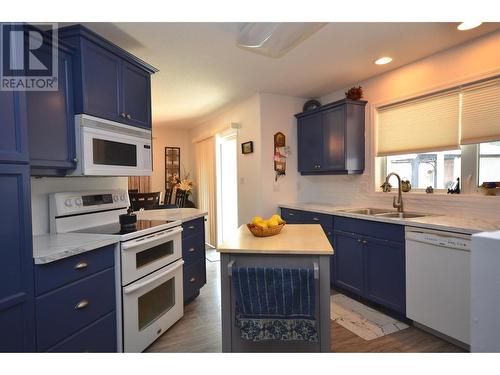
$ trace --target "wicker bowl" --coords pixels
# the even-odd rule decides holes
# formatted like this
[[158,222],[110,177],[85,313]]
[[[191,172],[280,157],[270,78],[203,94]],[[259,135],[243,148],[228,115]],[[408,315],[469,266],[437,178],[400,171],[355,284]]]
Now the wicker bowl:
[[247,224],[247,226],[249,230],[254,236],[259,237],[266,237],[273,236],[279,234],[284,226],[285,226],[286,222],[284,222],[273,228],[268,228],[264,229],[260,227],[253,224]]

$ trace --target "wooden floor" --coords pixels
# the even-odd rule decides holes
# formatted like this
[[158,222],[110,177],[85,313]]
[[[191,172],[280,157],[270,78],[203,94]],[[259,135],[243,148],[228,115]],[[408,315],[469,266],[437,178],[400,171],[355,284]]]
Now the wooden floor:
[[[214,261],[215,257],[211,253],[209,257],[212,261],[207,260],[207,283],[202,289],[199,297],[185,307],[184,317],[172,327],[145,351],[150,352],[221,352],[220,296],[220,277],[219,270],[220,262]],[[427,352],[431,353],[454,352],[464,352],[461,348],[414,327],[369,341],[363,339],[336,323],[332,322],[331,331],[332,352]]]

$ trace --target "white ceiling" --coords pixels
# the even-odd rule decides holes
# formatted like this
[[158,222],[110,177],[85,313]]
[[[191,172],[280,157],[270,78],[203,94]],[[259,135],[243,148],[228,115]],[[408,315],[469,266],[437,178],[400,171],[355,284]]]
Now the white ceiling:
[[[263,92],[309,98],[320,96],[414,61],[500,28],[500,23],[484,24],[476,29],[458,32],[456,23],[329,23],[281,58],[275,59],[252,53],[237,47],[235,42],[242,24],[238,23],[84,23],[91,29],[159,69],[152,79],[153,119],[155,125],[189,128],[195,126],[214,113],[257,92]],[[394,59],[389,65],[379,66],[372,63],[377,57],[389,55]]]

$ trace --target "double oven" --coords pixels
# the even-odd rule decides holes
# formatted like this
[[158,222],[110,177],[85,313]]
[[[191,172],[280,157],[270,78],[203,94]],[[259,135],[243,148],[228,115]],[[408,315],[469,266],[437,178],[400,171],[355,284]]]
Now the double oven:
[[183,316],[183,268],[181,236],[182,227],[178,226],[142,237],[129,240],[121,243],[121,259],[123,315],[123,343],[125,352],[139,352],[143,350],[178,320]]

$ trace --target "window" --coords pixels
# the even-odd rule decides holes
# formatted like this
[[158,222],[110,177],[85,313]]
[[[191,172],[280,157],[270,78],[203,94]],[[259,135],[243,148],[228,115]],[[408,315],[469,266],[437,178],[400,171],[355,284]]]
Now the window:
[[385,176],[392,172],[399,174],[402,179],[409,180],[413,189],[424,189],[431,185],[435,189],[446,189],[452,186],[452,185],[460,175],[461,171],[461,150],[454,150],[450,151],[445,151],[389,156],[386,157],[386,169]]
[[500,181],[500,140],[495,142],[481,143],[479,146],[479,186],[484,182],[493,182]]
[[500,182],[500,76],[483,81],[464,85],[445,91],[377,108],[376,188],[384,182],[387,174],[394,172],[400,175],[402,179],[409,180],[413,189],[424,189],[430,186],[434,189],[444,191],[452,186],[458,178],[466,182],[462,188],[465,193],[474,192],[476,187],[485,182]]

